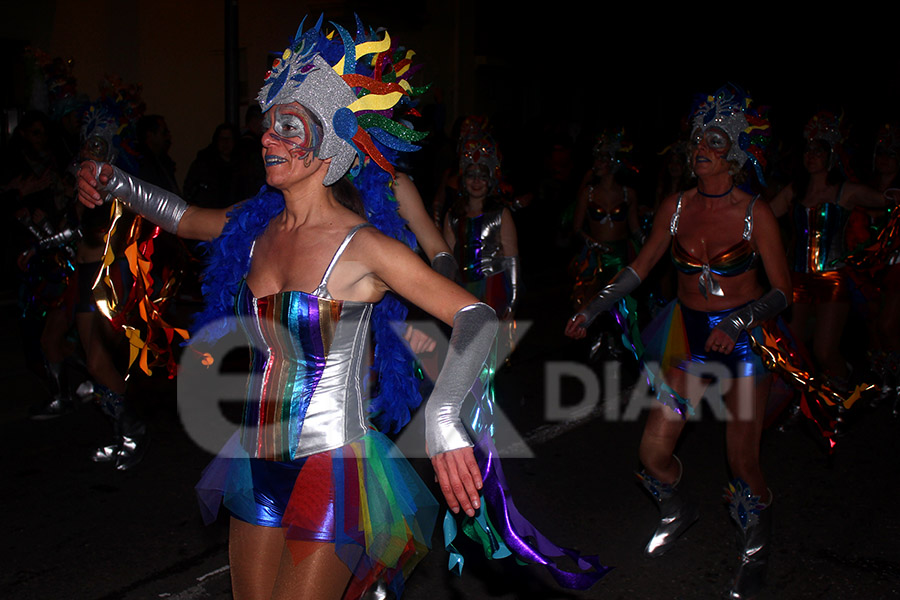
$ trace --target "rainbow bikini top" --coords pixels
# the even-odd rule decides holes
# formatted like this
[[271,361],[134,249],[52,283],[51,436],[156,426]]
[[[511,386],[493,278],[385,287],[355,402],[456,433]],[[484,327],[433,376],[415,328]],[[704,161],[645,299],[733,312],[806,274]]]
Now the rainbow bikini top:
[[615,222],[623,222],[627,217],[628,197],[627,188],[624,189],[624,201],[610,210],[608,210],[596,204],[591,201],[593,186],[590,186],[587,213],[591,220],[603,224],[608,223],[611,225]]
[[753,225],[752,210],[758,196],[753,198],[748,205],[744,221],[744,228],[741,240],[732,246],[706,262],[697,259],[680,244],[676,235],[678,229],[683,197],[683,193],[678,199],[675,211],[670,222],[670,233],[672,237],[671,258],[674,265],[680,272],[687,274],[701,273],[698,284],[700,290],[705,299],[710,294],[717,296],[725,296],[714,275],[726,277],[738,275],[755,268],[758,257],[750,242]]

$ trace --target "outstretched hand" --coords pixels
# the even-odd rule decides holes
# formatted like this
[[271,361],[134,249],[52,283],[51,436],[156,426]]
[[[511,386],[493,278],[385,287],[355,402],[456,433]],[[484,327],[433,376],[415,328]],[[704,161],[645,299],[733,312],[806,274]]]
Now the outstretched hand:
[[480,508],[479,491],[483,484],[480,471],[471,446],[436,454],[431,459],[440,488],[447,502],[449,509],[454,513],[458,513],[461,507],[467,516],[474,516],[475,510]]
[[80,166],[77,173],[77,182],[78,200],[88,208],[93,208],[101,205],[105,202],[100,192],[100,187],[108,183],[113,174],[112,167],[106,163],[98,163],[91,161],[83,161]]
[[586,319],[585,315],[578,313],[567,322],[565,330],[565,335],[574,339],[583,339],[587,334],[587,329],[584,325]]

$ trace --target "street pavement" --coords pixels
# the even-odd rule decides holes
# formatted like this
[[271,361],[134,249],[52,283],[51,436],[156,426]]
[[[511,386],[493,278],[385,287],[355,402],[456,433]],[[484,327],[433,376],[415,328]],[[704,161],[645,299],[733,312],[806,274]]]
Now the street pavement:
[[[520,314],[535,321],[497,377],[498,404],[506,424],[498,434],[498,446],[509,451],[503,465],[518,509],[555,543],[594,555],[614,569],[589,591],[561,590],[542,566],[485,560],[477,547],[466,545],[467,557],[461,578],[447,571],[448,555],[436,533],[433,549],[409,579],[405,600],[514,599],[720,599],[736,563],[735,533],[721,498],[727,476],[724,452],[724,423],[708,410],[689,423],[677,452],[685,465],[684,487],[701,505],[701,518],[667,555],[652,560],[640,553],[656,521],[655,507],[636,482],[637,450],[645,411],[618,419],[635,379],[625,362],[618,398],[606,397],[588,413],[561,421],[547,418],[556,380],[546,377],[548,364],[580,364],[604,380],[602,364],[587,362],[587,345],[569,341],[561,334],[566,316],[564,293],[539,284]],[[181,600],[230,598],[226,520],[203,526],[192,488],[211,455],[188,437],[178,415],[175,380],[135,375],[129,384],[153,435],[144,461],[132,471],[122,472],[87,459],[93,448],[108,440],[108,425],[95,406],[82,403],[75,412],[50,420],[29,420],[28,410],[48,400],[44,384],[26,365],[16,305],[8,301],[2,308],[2,384],[6,391],[0,409],[0,460],[3,475],[0,598],[7,600]],[[900,485],[900,424],[889,403],[857,405],[832,455],[803,422],[765,431],[761,458],[774,498],[774,528],[769,589],[763,598],[791,599],[845,598],[870,600],[900,598]],[[569,379],[560,396],[573,407],[585,391]],[[430,465],[423,458],[412,458],[413,466],[430,482]]]

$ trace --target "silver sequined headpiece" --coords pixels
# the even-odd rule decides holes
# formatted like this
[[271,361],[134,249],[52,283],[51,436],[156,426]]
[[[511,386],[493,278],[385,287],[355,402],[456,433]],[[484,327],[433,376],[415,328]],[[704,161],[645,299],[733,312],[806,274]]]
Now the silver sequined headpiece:
[[[302,22],[292,43],[273,64],[256,99],[264,112],[276,105],[297,102],[313,113],[323,127],[323,137],[316,154],[319,159],[332,159],[324,181],[325,186],[333,184],[352,168],[357,170],[366,155],[393,176],[393,166],[374,143],[373,138],[388,148],[406,152],[419,149],[413,144],[426,136],[391,119],[395,107],[422,91],[410,86],[407,79],[412,73],[410,66],[412,51],[396,51],[386,31],[380,40],[357,21],[358,31],[355,38],[344,29],[333,23],[334,30],[329,33],[323,32],[321,16],[316,25],[304,33]],[[353,167],[356,158],[361,160]]]
[[703,134],[710,128],[718,128],[725,132],[732,143],[726,158],[742,167],[749,161],[756,171],[759,181],[764,185],[763,171],[765,164],[764,149],[769,139],[770,127],[767,118],[752,106],[752,99],[736,86],[728,85],[721,88],[714,94],[706,96],[693,111],[690,120],[693,138]]

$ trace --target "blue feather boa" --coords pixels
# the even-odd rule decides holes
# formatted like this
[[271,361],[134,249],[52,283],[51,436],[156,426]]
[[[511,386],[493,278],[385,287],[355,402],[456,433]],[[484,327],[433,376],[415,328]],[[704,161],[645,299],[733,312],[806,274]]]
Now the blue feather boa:
[[[372,370],[377,376],[375,391],[369,406],[371,420],[381,430],[388,433],[396,433],[409,422],[411,414],[421,403],[416,360],[402,336],[408,309],[400,300],[389,292],[376,306],[373,312],[373,328],[375,348]],[[398,212],[396,201],[391,188],[391,176],[372,162],[367,160],[353,180],[362,197],[367,219],[383,233],[413,248],[417,245],[415,238]],[[380,149],[393,164],[395,158],[387,148]]]
[[[222,233],[212,241],[200,244],[208,260],[203,272],[201,287],[205,302],[204,308],[194,319],[191,341],[212,343],[235,329],[234,302],[241,282],[249,272],[252,243],[265,229],[270,221],[284,210],[285,203],[281,192],[264,185],[255,197],[234,207],[228,214],[228,219]],[[421,402],[415,360],[402,336],[408,308],[389,292],[373,309],[373,330],[375,345],[372,373],[376,378],[376,391],[369,405],[370,418],[381,431],[395,433],[409,422],[411,413]],[[382,232],[412,247],[417,243],[397,211],[396,201],[390,187],[390,175],[372,163],[367,163],[353,180],[362,197],[368,220]]]

